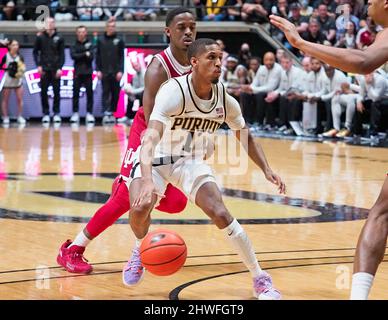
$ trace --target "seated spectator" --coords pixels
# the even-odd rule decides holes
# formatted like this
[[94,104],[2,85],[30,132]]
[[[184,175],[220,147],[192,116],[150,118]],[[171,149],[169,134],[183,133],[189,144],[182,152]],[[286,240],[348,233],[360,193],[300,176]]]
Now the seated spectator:
[[348,23],[348,27],[346,28],[346,32],[345,34],[340,36],[340,37],[335,44],[336,47],[345,48],[349,48],[353,49],[356,48],[356,42],[355,27],[353,22],[349,21]]
[[240,21],[241,19],[241,11],[243,4],[246,1],[242,0],[227,0],[227,1],[226,5],[230,7],[227,9],[228,20],[233,21]]
[[318,13],[317,20],[320,25],[320,29],[325,36],[327,41],[328,40],[330,43],[334,43],[336,39],[336,29],[335,20],[328,15],[328,9],[326,5],[325,4],[321,4],[320,6],[319,4],[317,11]]
[[204,13],[203,11],[206,4],[207,0],[193,0],[193,5],[195,6],[196,16],[198,20],[202,21],[203,19]]
[[224,42],[220,39],[217,39],[216,41],[222,51],[223,55],[222,60],[222,66],[225,67],[226,67],[226,60],[229,55],[230,54],[226,51],[225,50],[225,46]]
[[[247,99],[254,99],[255,103],[254,107],[256,122],[258,123],[259,129],[272,130],[276,124],[275,122],[277,114],[277,104],[269,103],[266,100],[268,93],[278,88],[281,79],[282,69],[280,65],[275,62],[275,54],[271,52],[267,52],[263,58],[264,65],[260,66],[251,85],[241,85],[241,92],[249,94],[243,96]],[[265,118],[265,127],[263,127],[264,123]],[[244,101],[243,105],[247,105]]]
[[377,138],[377,134],[380,128],[381,122],[384,118],[387,119],[388,115],[388,86],[386,78],[377,72],[373,72],[373,73],[357,77],[360,87],[360,91],[357,100],[357,110],[355,115],[353,132],[357,135],[362,135],[362,123],[369,120],[370,122],[369,136],[372,140]]
[[247,84],[253,83],[252,82],[261,64],[261,59],[258,57],[252,57],[249,62],[249,69],[248,67],[246,83]]
[[311,42],[316,43],[323,44],[327,44],[327,39],[324,34],[320,31],[320,26],[318,21],[314,18],[310,18],[308,29],[307,31],[302,33],[301,36],[304,39]]
[[321,4],[325,5],[327,8],[327,13],[330,18],[334,19],[336,18],[337,0],[315,0],[313,3],[313,8],[314,10],[318,10],[318,9]]
[[290,5],[290,14],[289,20],[296,26],[297,30],[300,34],[308,30],[309,19],[305,16],[301,15],[301,5],[297,2],[295,2]]
[[[327,115],[325,130],[323,134],[324,137],[333,137],[342,138],[350,134],[351,124],[355,110],[356,94],[350,95],[350,84],[345,74],[341,71],[334,68],[329,65],[325,64],[324,67],[327,78],[325,80],[326,93],[321,96],[321,100],[326,103],[326,117]],[[345,128],[341,130],[340,120],[343,108],[346,108],[346,115]]]
[[16,20],[17,15],[16,4],[17,4],[16,1],[14,1],[2,0],[0,3],[0,20]]
[[[127,9],[124,15],[125,20],[130,20],[141,21],[148,20],[155,21],[157,17],[157,12],[159,4],[159,0],[127,0],[127,6],[131,8]],[[137,9],[136,6],[145,6],[142,8],[139,7]]]
[[292,58],[287,54],[283,55],[280,60],[282,68],[281,78],[279,87],[275,90],[269,93],[265,99],[267,103],[272,103],[276,101],[279,105],[279,128],[278,133],[289,135],[293,135],[294,131],[291,127],[290,122],[297,121],[298,123],[301,119],[302,113],[302,101],[297,97],[302,91],[303,71],[293,65]]
[[77,12],[80,20],[83,21],[100,21],[103,14],[103,11],[101,7],[101,0],[78,0],[77,3]]
[[126,7],[127,5],[127,0],[102,0],[102,8],[105,16],[104,19],[109,21],[112,17],[116,20],[121,20],[125,5]]
[[373,33],[375,33],[375,25],[373,21],[369,16],[366,20],[366,22],[365,26],[358,31],[356,38],[356,45],[358,49],[363,49],[367,47],[373,43],[374,39]]
[[367,6],[366,6],[366,2],[363,0],[344,0],[349,3],[352,8],[352,12],[356,17],[361,18],[363,14],[365,6],[366,7],[369,7]]
[[206,13],[203,17],[202,21],[221,21],[226,20],[227,16],[227,10],[223,7],[226,3],[227,0],[207,0],[206,3],[205,13]]
[[314,11],[313,7],[309,5],[309,0],[300,0],[301,9],[300,14],[305,17],[310,18],[312,15]]
[[303,58],[301,62],[303,68],[304,74],[304,76],[306,76],[310,73],[311,69],[311,58],[307,56]]
[[357,32],[359,28],[359,22],[360,22],[359,18],[358,18],[352,14],[352,7],[348,4],[344,4],[341,8],[342,10],[341,15],[336,19],[337,39],[338,40],[341,36],[342,35],[346,33],[346,29],[348,21],[350,21],[354,23]]
[[74,17],[78,16],[77,15],[77,11],[73,8],[76,6],[77,2],[76,0],[61,0],[59,1],[58,2],[58,6],[56,9],[54,17],[56,21],[72,21]]
[[238,100],[239,100],[240,92],[239,90],[241,85],[246,77],[247,70],[243,65],[239,64],[238,58],[230,54],[227,59],[226,67],[224,68],[222,73],[221,80],[224,84],[227,92]]
[[285,53],[286,54],[284,49],[280,48],[276,49],[276,62],[280,64],[282,57],[284,57]]
[[239,63],[247,68],[248,68],[249,63],[251,56],[252,58],[252,53],[251,53],[249,44],[247,43],[243,43],[240,48],[239,52],[238,53]]
[[[271,14],[277,15],[282,17],[286,19],[288,19],[289,12],[288,9],[288,4],[287,0],[277,0],[277,1],[276,5],[272,6],[271,10]],[[281,42],[285,39],[284,33],[278,28],[274,27],[276,26],[270,25],[270,30],[271,36]]]
[[270,9],[267,7],[269,6],[264,3],[264,0],[247,0],[243,5],[241,14],[242,20],[249,22],[254,22],[261,23],[268,22],[268,18],[267,17],[269,13]]

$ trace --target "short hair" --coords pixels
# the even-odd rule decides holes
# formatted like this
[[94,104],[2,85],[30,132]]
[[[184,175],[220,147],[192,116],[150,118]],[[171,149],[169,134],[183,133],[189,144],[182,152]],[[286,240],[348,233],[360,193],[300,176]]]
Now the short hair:
[[262,61],[260,57],[256,56],[252,56],[249,60],[249,63],[253,60],[259,61],[258,62],[260,65]]
[[290,54],[286,52],[284,52],[283,56],[280,58],[285,59],[289,61],[292,61],[293,60]]
[[82,28],[86,29],[87,31],[87,27],[84,25],[80,25],[76,27],[76,30],[78,30]]
[[175,17],[175,16],[179,15],[183,13],[188,13],[194,16],[193,12],[187,8],[183,7],[178,7],[168,12],[166,17],[165,24],[166,22],[166,27],[170,26]]
[[197,57],[198,55],[203,53],[206,50],[206,46],[212,45],[216,45],[219,46],[217,42],[213,39],[207,38],[202,38],[198,39],[189,45],[191,46],[188,47],[188,52],[187,53],[189,60],[193,57]]

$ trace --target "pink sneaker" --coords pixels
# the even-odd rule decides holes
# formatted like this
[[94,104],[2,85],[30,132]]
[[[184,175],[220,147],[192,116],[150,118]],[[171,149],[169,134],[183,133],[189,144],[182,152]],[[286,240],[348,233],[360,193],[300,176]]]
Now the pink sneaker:
[[279,300],[281,299],[281,295],[279,291],[275,289],[272,285],[272,279],[270,275],[266,272],[262,272],[260,275],[253,279],[254,295],[257,299],[262,300]]
[[93,269],[91,265],[87,263],[89,261],[83,256],[84,250],[85,252],[85,247],[81,247],[75,245],[69,248],[68,248],[71,243],[71,240],[67,240],[61,247],[58,254],[57,259],[57,263],[63,267],[69,272],[74,273],[86,274],[90,273]]
[[134,286],[140,283],[140,282],[144,276],[145,270],[141,263],[139,248],[134,248],[133,251],[132,255],[130,259],[124,267],[122,273],[122,277],[123,283],[127,286]]

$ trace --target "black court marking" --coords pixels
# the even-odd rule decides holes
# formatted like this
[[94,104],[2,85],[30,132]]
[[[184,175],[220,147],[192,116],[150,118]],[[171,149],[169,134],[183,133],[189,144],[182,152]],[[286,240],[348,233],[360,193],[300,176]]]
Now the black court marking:
[[[246,273],[250,272],[247,270],[243,270],[245,271],[240,271],[222,274],[216,275],[194,280],[177,287],[170,292],[169,295],[169,299],[172,300],[179,300],[179,294],[186,288],[192,285],[205,281],[217,278],[233,275],[245,273]],[[332,262],[312,264],[305,264],[285,266],[268,267],[266,270],[284,269],[291,268],[307,267],[316,266],[320,266],[338,264],[350,264],[354,262],[352,260],[351,262],[345,261],[341,261],[337,262]],[[380,263],[383,263],[388,262],[388,260],[384,260]]]
[[[366,219],[368,214],[368,209],[311,200],[299,198],[292,198],[281,196],[233,189],[225,188],[222,191],[223,195],[236,198],[297,207],[315,210],[322,214],[312,217],[293,218],[259,219],[239,219],[240,224],[288,224],[309,223],[328,222],[349,221]],[[21,220],[78,223],[87,223],[91,217],[67,216],[57,215],[54,213],[49,215],[18,210],[12,210],[0,208],[0,218]],[[87,203],[105,203],[110,195],[105,193],[91,191],[85,192],[72,192],[54,191],[50,192],[44,191],[32,191],[33,193],[42,194],[59,198],[80,201]],[[204,219],[185,219],[184,211],[182,214],[178,214],[176,219],[153,219],[153,223],[162,225],[167,224],[175,225],[194,224],[212,224],[212,220],[207,219],[204,214]],[[118,174],[110,173],[102,173],[98,176],[106,178],[114,178]],[[118,224],[128,224],[128,219],[120,219],[115,222]],[[94,176],[89,173],[79,173],[78,176]],[[55,173],[45,173],[44,176],[59,176]],[[18,178],[22,179],[19,173]],[[11,175],[18,175],[14,173]]]

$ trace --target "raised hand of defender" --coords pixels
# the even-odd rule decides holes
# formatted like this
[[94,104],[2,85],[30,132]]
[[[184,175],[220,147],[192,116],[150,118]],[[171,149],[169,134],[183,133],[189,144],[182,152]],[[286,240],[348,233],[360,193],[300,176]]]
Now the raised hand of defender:
[[282,179],[270,169],[269,169],[265,172],[265,176],[267,180],[274,184],[278,186],[279,193],[281,194],[285,194],[286,192],[286,186]]
[[302,39],[299,34],[297,30],[295,25],[289,21],[281,17],[274,15],[270,15],[269,17],[271,23],[282,31],[283,31],[288,41],[293,47],[297,47],[298,49],[298,45]]

